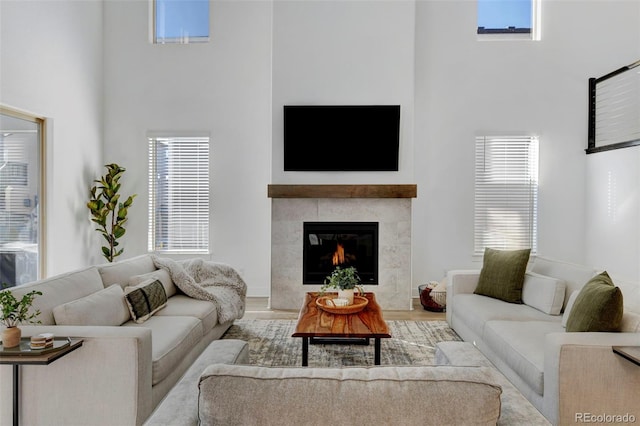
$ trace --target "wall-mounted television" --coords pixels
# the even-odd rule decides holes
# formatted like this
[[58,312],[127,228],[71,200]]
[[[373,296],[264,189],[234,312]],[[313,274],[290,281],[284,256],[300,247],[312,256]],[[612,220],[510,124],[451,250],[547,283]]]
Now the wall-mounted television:
[[398,171],[400,120],[400,105],[284,105],[284,171]]

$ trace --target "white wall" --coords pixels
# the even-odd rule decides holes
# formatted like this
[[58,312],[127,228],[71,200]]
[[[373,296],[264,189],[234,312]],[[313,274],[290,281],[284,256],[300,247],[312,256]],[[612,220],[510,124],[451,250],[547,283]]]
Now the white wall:
[[102,161],[102,3],[98,1],[69,1],[1,0],[0,8],[0,104],[49,118],[49,132],[47,136],[47,182],[46,219],[47,223],[46,246],[47,254],[46,275],[52,275],[86,265],[98,259],[99,243],[89,221],[89,212],[86,205],[92,180],[99,174]]
[[[273,164],[272,177],[273,183],[345,183],[413,183],[413,131],[414,15],[415,5],[413,1],[287,1],[275,0],[274,5],[273,48]],[[399,172],[283,172],[283,105],[300,105],[322,105],[401,104],[401,118]]]
[[[0,99],[2,103],[54,118],[49,150],[49,246],[49,273],[55,273],[100,261],[99,241],[89,222],[85,204],[88,187],[107,161],[127,166],[122,193],[137,193],[124,243],[126,258],[147,252],[147,131],[204,130],[212,135],[212,258],[233,264],[243,273],[253,295],[269,295],[270,203],[265,191],[268,183],[418,183],[418,196],[413,205],[413,286],[442,276],[447,268],[480,266],[472,256],[473,184],[473,137],[480,132],[529,132],[541,135],[539,253],[571,261],[598,264],[637,279],[640,251],[638,186],[625,183],[638,180],[637,148],[586,157],[586,80],[637,60],[640,55],[640,1],[544,0],[541,42],[477,42],[475,32],[475,1],[252,1],[230,0],[212,2],[212,40],[208,45],[150,45],[148,1],[0,1]],[[282,171],[282,105],[290,103],[393,103],[402,105],[401,171],[389,173],[299,173]],[[609,200],[609,187],[603,183],[611,171],[617,180],[615,223],[601,207]]]
[[587,214],[586,233],[587,250],[586,255],[587,262],[607,271],[615,277],[636,281],[640,280],[640,147],[634,147],[588,155],[587,163],[587,177],[586,182],[588,190],[586,210]]
[[[638,60],[640,16],[637,1],[553,1],[542,2],[542,41],[478,41],[474,30],[476,17],[475,1],[421,1],[417,3],[416,50],[415,166],[419,195],[414,207],[414,284],[441,278],[449,268],[477,268],[482,265],[473,256],[473,217],[474,135],[497,132],[535,134],[540,135],[539,190],[539,254],[583,264],[591,239],[585,237],[585,230],[602,220],[585,216],[586,193],[592,190],[586,185],[587,81],[595,71],[605,71]],[[631,237],[637,246],[638,231]]]
[[207,131],[211,137],[211,196],[212,202],[211,259],[235,266],[248,283],[250,295],[269,295],[270,233],[270,206],[267,193],[271,167],[271,3],[266,1],[213,1],[211,9],[211,39],[209,43],[185,45],[154,45],[149,42],[149,1],[112,1],[105,1],[105,162],[116,162],[127,168],[123,182],[123,194],[138,193],[130,213],[124,243],[124,258],[147,252],[147,165],[148,149],[146,136],[148,131]]

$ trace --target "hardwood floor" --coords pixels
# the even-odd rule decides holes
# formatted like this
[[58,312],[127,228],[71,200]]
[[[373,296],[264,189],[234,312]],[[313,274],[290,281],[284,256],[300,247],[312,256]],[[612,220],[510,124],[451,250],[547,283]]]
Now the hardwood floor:
[[[268,298],[264,297],[247,297],[246,311],[243,319],[290,319],[294,320],[298,318],[299,310],[273,310],[268,307]],[[384,320],[401,320],[418,321],[441,320],[445,320],[445,313],[432,312],[424,310],[420,303],[419,299],[415,298],[413,301],[413,310],[409,311],[383,311]]]

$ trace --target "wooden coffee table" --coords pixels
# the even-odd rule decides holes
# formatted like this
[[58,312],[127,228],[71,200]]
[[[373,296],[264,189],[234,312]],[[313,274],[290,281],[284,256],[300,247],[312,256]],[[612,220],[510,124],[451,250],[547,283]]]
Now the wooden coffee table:
[[291,337],[302,337],[302,366],[308,366],[308,343],[337,344],[368,344],[371,338],[375,340],[374,359],[374,365],[380,365],[381,338],[391,338],[388,327],[384,320],[380,306],[377,304],[374,293],[367,292],[363,295],[368,299],[368,304],[362,311],[351,314],[335,314],[324,311],[315,304],[319,295],[315,292],[307,292],[301,309],[295,331]]

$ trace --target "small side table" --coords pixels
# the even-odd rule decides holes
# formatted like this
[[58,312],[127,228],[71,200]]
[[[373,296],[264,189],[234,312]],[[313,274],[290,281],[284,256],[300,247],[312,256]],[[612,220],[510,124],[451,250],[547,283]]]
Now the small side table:
[[31,338],[22,338],[20,346],[6,349],[0,344],[0,365],[5,364],[9,364],[13,365],[13,426],[19,426],[19,404],[20,394],[19,381],[20,365],[47,365],[77,349],[83,344],[83,340],[74,338],[55,338],[53,347],[48,348],[41,350],[32,350],[29,345]]
[[635,364],[640,366],[640,346],[613,346],[612,348],[613,352],[621,356]]

